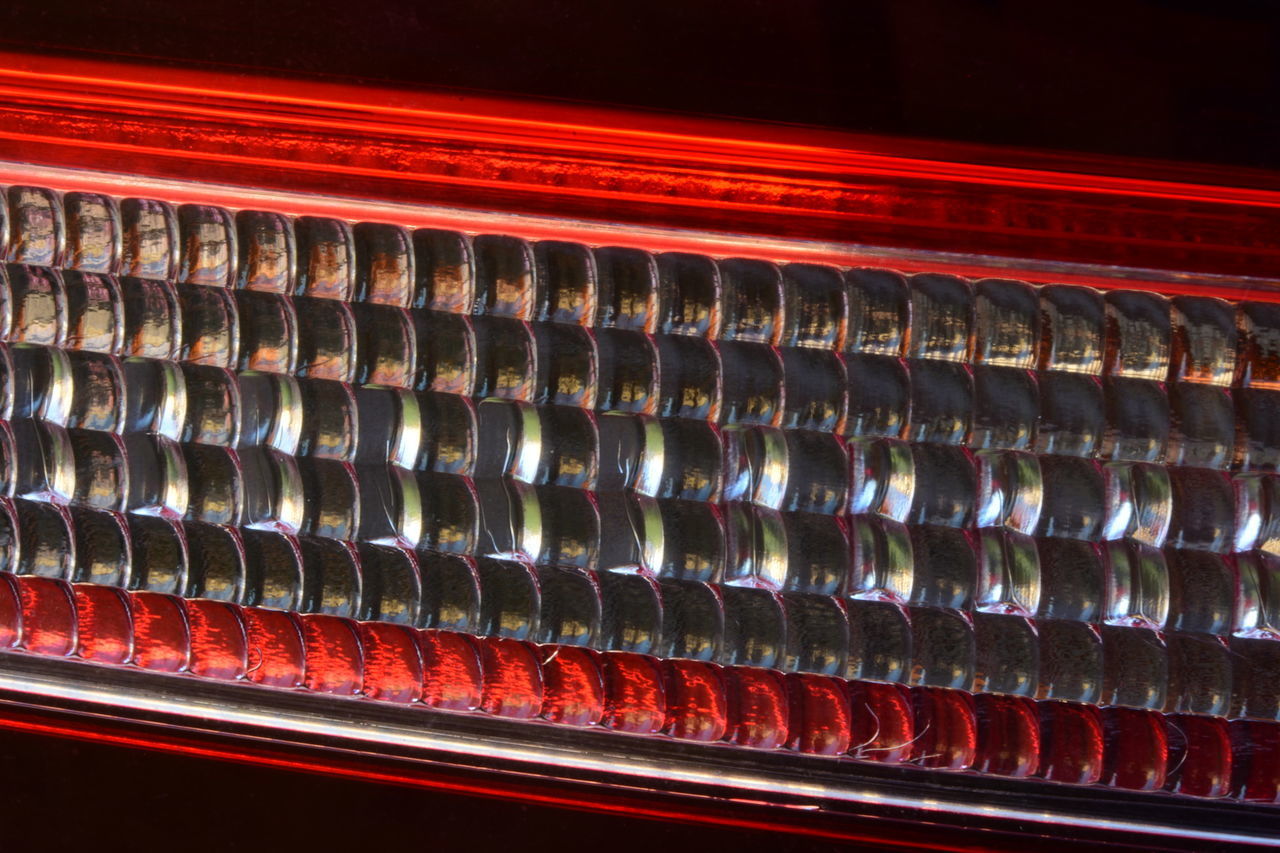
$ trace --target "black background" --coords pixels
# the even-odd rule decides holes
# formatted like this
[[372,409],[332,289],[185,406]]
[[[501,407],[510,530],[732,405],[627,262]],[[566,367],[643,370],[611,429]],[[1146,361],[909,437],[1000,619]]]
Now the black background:
[[[1280,168],[1280,32],[1273,3],[976,2],[967,4],[837,0],[738,0],[625,3],[608,0],[520,0],[204,2],[23,0],[0,7],[0,43],[10,48],[80,51],[348,78],[410,86],[451,87],[836,127],[853,130],[1051,149]],[[804,840],[572,812],[24,735],[0,733],[0,828],[6,849],[446,849],[453,850],[814,849]]]

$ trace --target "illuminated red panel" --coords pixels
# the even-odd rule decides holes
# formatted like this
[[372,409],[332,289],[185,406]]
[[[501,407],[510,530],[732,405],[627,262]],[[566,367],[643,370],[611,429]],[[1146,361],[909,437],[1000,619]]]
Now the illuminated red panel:
[[977,756],[977,727],[976,710],[973,695],[963,691],[932,687],[922,687],[912,689],[915,712],[916,735],[911,759],[927,767],[951,770],[962,770],[972,766]]
[[130,606],[134,638],[134,663],[142,668],[163,672],[177,672],[186,669],[189,662],[190,640],[187,624],[180,599],[165,594],[141,591],[130,593]]
[[325,614],[304,614],[299,617],[306,651],[305,686],[314,691],[344,695],[358,694],[363,686],[362,652],[354,621]]
[[535,717],[540,713],[543,699],[543,686],[539,652],[526,643],[511,638],[480,638],[482,669],[484,678],[481,706],[486,712],[500,716],[527,719]]
[[728,699],[729,738],[735,744],[763,749],[775,749],[785,746],[790,738],[790,702],[785,676],[777,671],[745,667],[728,667],[725,671]]
[[1164,787],[1168,757],[1168,737],[1164,718],[1159,712],[1130,708],[1106,708],[1101,711],[1107,744],[1104,761],[1103,781],[1114,786],[1138,790],[1154,790]]
[[75,584],[74,589],[78,627],[78,655],[85,659],[103,663],[124,664],[130,659],[133,649],[133,629],[128,596],[122,589],[92,584]]
[[1169,775],[1167,787],[1172,791],[1202,797],[1224,797],[1230,792],[1233,752],[1227,720],[1207,716],[1174,714],[1167,718],[1169,741]]
[[412,630],[403,626],[379,622],[359,623],[360,642],[364,652],[364,678],[363,693],[370,698],[403,703],[411,703],[421,698],[423,686],[423,666],[416,636]]
[[0,648],[11,648],[19,642],[21,630],[22,603],[19,589],[15,577],[5,572],[0,578]]
[[593,650],[574,647],[555,648],[543,662],[544,692],[542,715],[552,722],[578,726],[599,724],[604,712],[604,686],[599,653]]
[[641,734],[649,734],[659,732],[665,724],[667,700],[661,671],[655,659],[645,655],[616,651],[605,653],[603,665],[606,705],[603,725],[615,730]]
[[20,576],[16,578],[22,605],[22,632],[21,647],[33,653],[62,656],[71,654],[76,648],[76,618],[74,602],[70,586],[64,582],[52,579],[32,576]]
[[1041,754],[1039,774],[1048,780],[1078,784],[1096,783],[1101,777],[1103,760],[1103,734],[1101,714],[1097,706],[1061,701],[1040,701],[1041,735]]
[[244,677],[248,664],[248,649],[245,625],[239,606],[219,601],[197,599],[184,602],[191,636],[190,672],[205,677],[226,680],[234,680]]
[[1268,722],[1237,720],[1230,723],[1230,732],[1234,750],[1234,771],[1232,784],[1234,796],[1250,802],[1271,803],[1280,802],[1280,726]]
[[851,745],[851,706],[846,684],[841,679],[811,674],[797,674],[789,677],[788,684],[791,695],[791,747],[805,753],[824,755],[839,755],[848,751]]
[[1039,715],[1034,700],[1026,697],[985,694],[979,694],[974,697],[978,723],[978,751],[974,769],[983,772],[1007,776],[1021,777],[1033,775],[1038,768],[1040,756],[1040,726]]
[[291,688],[303,686],[305,670],[305,652],[301,630],[296,617],[293,613],[250,607],[244,609],[248,656],[247,679],[268,686]]
[[725,686],[720,668],[712,664],[693,661],[667,660],[663,664],[666,676],[666,691],[668,720],[666,728],[668,733],[676,737],[705,742],[719,741],[723,738],[727,727],[727,714]]
[[854,681],[848,684],[852,714],[852,753],[862,759],[886,763],[899,763],[910,758],[914,738],[915,726],[911,694],[906,685],[864,681]]
[[461,711],[471,710],[480,707],[483,685],[483,674],[477,641],[469,635],[439,630],[424,630],[419,632],[419,641],[423,663],[423,679],[422,702],[427,706],[444,710]]

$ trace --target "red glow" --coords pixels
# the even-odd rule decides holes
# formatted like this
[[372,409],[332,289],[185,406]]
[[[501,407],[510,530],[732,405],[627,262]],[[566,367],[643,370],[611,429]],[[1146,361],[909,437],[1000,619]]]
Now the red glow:
[[192,673],[200,676],[225,680],[234,680],[244,677],[247,667],[248,650],[245,624],[239,607],[225,602],[197,599],[184,601],[191,635],[191,652],[190,669]]
[[1033,775],[1038,768],[1040,753],[1040,728],[1038,710],[1033,700],[1027,697],[978,694],[974,696],[978,722],[978,751],[974,769],[984,772],[1007,776],[1020,777]]
[[1114,786],[1139,790],[1155,790],[1164,787],[1167,769],[1168,749],[1168,736],[1164,717],[1156,711],[1118,707],[1102,709],[1107,746],[1104,764],[1103,782]]
[[1236,796],[1249,802],[1272,803],[1280,802],[1280,726],[1259,721],[1235,720],[1230,723],[1230,732],[1234,748],[1235,771],[1232,784]]
[[777,671],[742,667],[728,667],[725,672],[728,688],[729,701],[730,737],[733,742],[742,746],[764,749],[776,749],[785,746],[790,738],[790,707],[785,676]]
[[414,631],[403,626],[378,622],[365,622],[358,625],[361,644],[364,652],[364,680],[363,693],[370,698],[403,703],[418,701],[422,697],[423,683],[423,663]]
[[1229,793],[1232,773],[1232,748],[1227,721],[1219,718],[1186,714],[1168,716],[1169,740],[1169,788],[1174,791],[1200,797],[1223,797]]
[[351,620],[325,614],[303,614],[300,618],[306,652],[306,665],[305,686],[310,690],[341,695],[353,695],[359,693],[363,685],[362,652],[355,625]]
[[915,723],[916,731],[912,759],[924,766],[938,769],[961,770],[971,767],[977,756],[977,722],[974,696],[964,691],[932,687],[921,687],[912,689],[916,718]]
[[248,653],[247,679],[268,686],[291,688],[303,686],[305,667],[305,652],[301,628],[294,613],[250,607],[244,610]]
[[727,712],[724,680],[719,666],[702,662],[678,660],[665,660],[662,665],[666,675],[666,689],[668,721],[666,729],[672,736],[697,741],[719,741],[724,737],[727,726]]
[[1040,702],[1041,730],[1041,755],[1039,772],[1044,778],[1054,781],[1088,785],[1101,779],[1104,742],[1101,715],[1097,707],[1078,703],[1049,700]]
[[425,630],[418,633],[424,668],[422,702],[428,706],[445,710],[464,711],[478,708],[481,703],[483,684],[480,654],[476,640],[468,635],[438,630]]
[[543,661],[544,689],[543,716],[552,722],[580,726],[599,724],[604,712],[604,687],[599,653],[593,650],[573,647],[560,647]]
[[848,751],[851,745],[851,710],[849,696],[845,683],[839,679],[819,675],[797,674],[789,677],[788,682],[791,692],[792,747],[804,753],[824,755],[840,755]]
[[897,763],[907,760],[911,753],[915,727],[911,693],[905,685],[862,681],[854,681],[849,684],[853,723],[852,728],[853,752],[857,757],[884,763]]
[[655,659],[644,655],[617,651],[605,653],[603,666],[606,695],[606,708],[603,725],[614,730],[641,734],[651,734],[660,731],[665,724],[667,703],[662,674]]
[[17,582],[13,575],[3,572],[0,576],[0,648],[11,648],[19,642],[21,631],[22,602]]
[[135,641],[134,662],[137,666],[161,672],[177,672],[187,668],[189,662],[190,638],[183,608],[178,598],[160,593],[141,591],[131,593],[130,610]]
[[517,640],[502,638],[482,638],[480,642],[483,678],[483,688],[481,706],[486,712],[500,716],[527,719],[540,715],[543,699],[543,685],[539,654],[528,644]]
[[32,576],[18,576],[16,580],[21,597],[22,619],[21,647],[30,652],[45,655],[63,656],[71,654],[76,647],[77,637],[74,601],[69,585],[62,581]]
[[133,649],[133,631],[128,594],[119,588],[90,584],[75,584],[74,589],[78,627],[78,655],[87,660],[112,664],[124,664],[131,658]]

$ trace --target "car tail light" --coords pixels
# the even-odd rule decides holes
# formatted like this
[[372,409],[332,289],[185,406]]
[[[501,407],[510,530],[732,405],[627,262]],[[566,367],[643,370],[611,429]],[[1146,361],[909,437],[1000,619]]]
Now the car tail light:
[[1280,788],[1280,308],[1274,276],[1276,188],[1257,175],[1117,174],[1119,165],[1053,159],[981,166],[990,151],[862,149],[867,139],[642,117],[615,126],[600,112],[362,93],[328,85],[260,80],[252,92],[214,75],[175,71],[157,80],[127,69],[9,56],[0,67],[4,185],[3,460],[0,684],[8,703],[255,738],[367,752],[373,757],[680,795],[664,809],[687,816],[709,796],[776,802],[778,824],[794,823],[796,805],[850,813],[1199,842],[1261,839]]

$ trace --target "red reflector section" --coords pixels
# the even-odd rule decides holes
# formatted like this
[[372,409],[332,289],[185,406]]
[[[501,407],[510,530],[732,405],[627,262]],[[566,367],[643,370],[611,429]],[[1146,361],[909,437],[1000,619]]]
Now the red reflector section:
[[326,614],[307,614],[299,617],[302,629],[306,652],[305,684],[308,689],[340,695],[353,695],[359,693],[363,685],[362,652],[354,623],[350,620]]
[[89,584],[77,584],[73,586],[78,624],[78,643],[77,654],[84,659],[103,663],[120,664],[128,662],[133,652],[133,631],[128,594],[119,588]]
[[974,770],[1006,776],[1021,777],[1033,775],[1038,768],[1040,757],[1040,719],[1034,700],[1026,697],[985,694],[977,694],[974,698],[978,724],[978,749]]
[[652,657],[628,652],[609,652],[604,655],[604,679],[606,698],[604,725],[615,730],[641,734],[650,734],[662,730],[666,720],[666,699],[662,675],[657,662]]
[[849,689],[852,714],[852,753],[859,758],[886,763],[897,763],[909,759],[914,738],[914,717],[910,692],[906,686],[899,684],[856,681],[849,684]]
[[240,608],[230,603],[200,599],[185,601],[191,640],[190,671],[196,675],[223,680],[235,680],[244,677],[247,667],[248,647],[245,627]]
[[455,711],[471,710],[480,707],[483,684],[480,655],[475,638],[467,635],[437,630],[420,631],[419,640],[424,669],[422,702],[430,707]]
[[1039,772],[1044,778],[1054,781],[1078,784],[1088,784],[1096,782],[1101,778],[1103,757],[1103,734],[1101,714],[1096,706],[1053,700],[1040,702],[1041,732],[1041,755]]
[[1138,790],[1154,790],[1164,787],[1168,756],[1168,738],[1164,717],[1156,711],[1116,707],[1103,709],[1102,716],[1108,748],[1105,755],[1103,781],[1114,786]]
[[792,746],[805,754],[839,755],[849,750],[851,743],[851,708],[845,682],[835,678],[808,674],[800,674],[791,677],[789,685],[792,689],[791,719],[792,725]]
[[1223,797],[1229,793],[1232,773],[1232,745],[1227,721],[1219,718],[1193,715],[1170,715],[1167,719],[1169,739],[1169,768],[1167,788],[1176,792],[1202,797]]
[[1235,796],[1246,801],[1264,803],[1280,802],[1280,726],[1265,722],[1238,720],[1230,723],[1230,732],[1234,748],[1234,762],[1233,787]]
[[776,671],[743,667],[728,667],[725,672],[729,700],[730,740],[738,745],[763,749],[776,749],[786,746],[790,736],[790,702],[784,675]]
[[973,694],[946,688],[922,687],[913,689],[916,733],[911,759],[924,766],[938,769],[961,770],[968,768],[975,762],[977,751],[977,726],[976,711]]
[[667,730],[673,737],[706,742],[718,741],[723,738],[727,727],[727,712],[724,681],[719,667],[708,663],[680,660],[669,660],[662,663],[666,676],[666,690],[668,721]]
[[487,712],[500,716],[526,719],[538,716],[541,710],[543,698],[543,686],[538,654],[530,645],[513,639],[497,638],[481,638],[480,643],[482,659],[483,687],[481,707]]
[[190,640],[186,621],[180,599],[164,594],[143,591],[131,593],[131,612],[135,642],[134,663],[141,668],[164,672],[178,672],[188,667]]
[[305,654],[301,630],[296,617],[291,613],[250,607],[244,610],[248,656],[247,679],[268,686],[291,688],[302,686],[305,672]]
[[416,638],[411,630],[402,626],[386,623],[374,622],[359,624],[359,638],[364,651],[364,672],[363,693],[370,698],[403,703],[411,703],[421,698],[423,687],[423,664]]
[[11,648],[19,642],[21,626],[22,601],[16,580],[12,575],[5,573],[0,576],[0,648]]
[[18,576],[16,580],[20,594],[22,617],[21,647],[32,653],[60,656],[70,655],[76,648],[76,614],[70,586],[62,581],[32,576]]
[[551,722],[581,726],[599,724],[604,712],[604,687],[599,652],[575,647],[563,647],[554,650],[542,665],[544,684],[543,716]]

